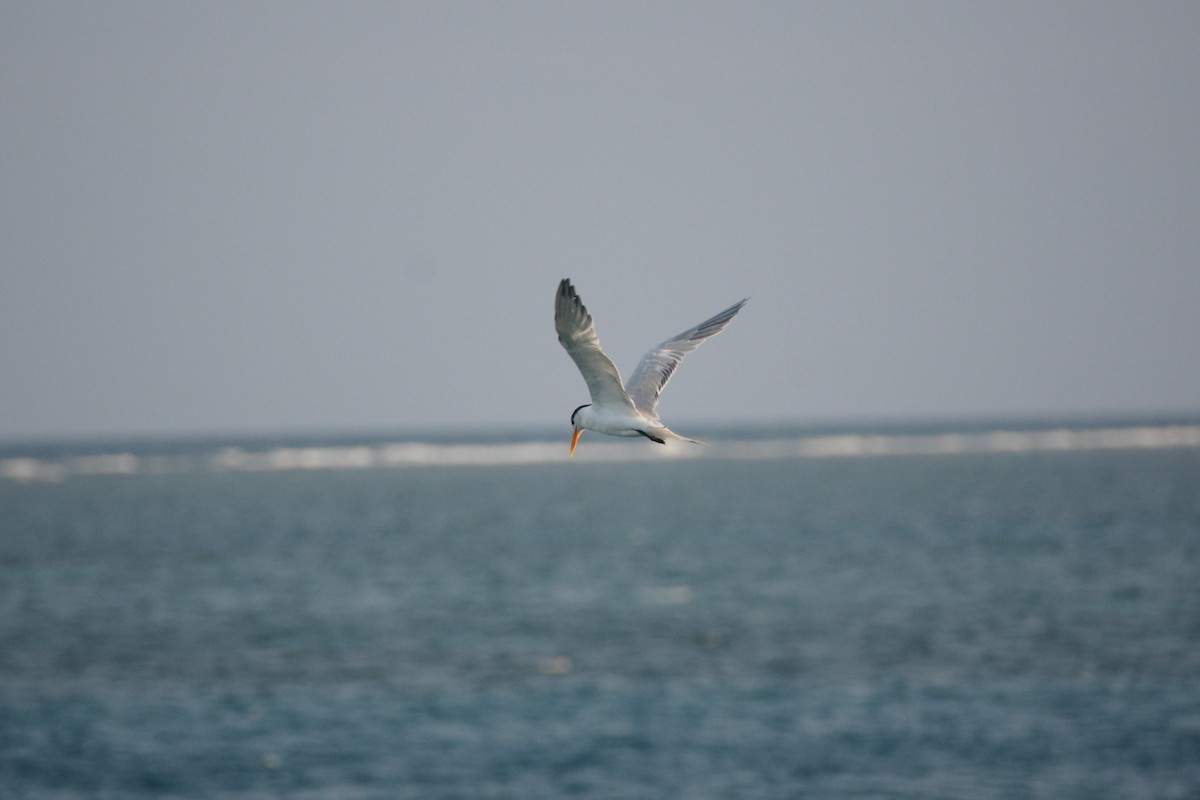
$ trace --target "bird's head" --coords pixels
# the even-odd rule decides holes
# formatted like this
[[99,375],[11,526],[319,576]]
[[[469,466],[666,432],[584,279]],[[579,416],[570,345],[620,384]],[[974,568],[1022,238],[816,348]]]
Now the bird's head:
[[573,456],[573,452],[584,429],[584,425],[580,411],[590,406],[590,404],[585,404],[576,408],[572,413],[570,420],[574,430],[570,446],[569,455]]

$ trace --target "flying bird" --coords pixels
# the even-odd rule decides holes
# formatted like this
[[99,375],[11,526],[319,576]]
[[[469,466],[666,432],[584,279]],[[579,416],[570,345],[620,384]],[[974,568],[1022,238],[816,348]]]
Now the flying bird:
[[562,279],[557,290],[555,309],[555,325],[559,341],[580,370],[589,390],[591,403],[579,406],[572,412],[570,420],[574,429],[569,454],[573,454],[582,432],[588,430],[610,435],[628,437],[642,436],[661,445],[670,439],[701,444],[695,440],[676,434],[664,425],[656,411],[659,396],[685,355],[699,347],[706,339],[721,332],[749,299],[743,299],[707,320],[663,342],[645,354],[627,383],[623,383],[619,371],[600,346],[591,315],[581,301],[569,279]]

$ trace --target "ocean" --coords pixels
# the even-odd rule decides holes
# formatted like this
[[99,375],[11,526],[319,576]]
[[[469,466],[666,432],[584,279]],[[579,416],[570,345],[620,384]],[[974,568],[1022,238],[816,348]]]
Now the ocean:
[[578,798],[633,799],[928,798],[1200,798],[1200,422],[1176,421],[715,432],[707,448],[584,436],[574,459],[566,459],[567,434],[461,439],[375,436],[18,444],[0,446],[0,798]]

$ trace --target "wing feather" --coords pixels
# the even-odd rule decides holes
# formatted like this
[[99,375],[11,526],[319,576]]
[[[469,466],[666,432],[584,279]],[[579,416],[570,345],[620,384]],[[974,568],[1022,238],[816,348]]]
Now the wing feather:
[[653,416],[660,394],[685,356],[700,346],[707,339],[721,332],[741,309],[749,298],[745,298],[703,322],[663,342],[645,354],[632,375],[626,387],[629,395],[638,410]]
[[559,285],[556,297],[555,316],[555,325],[559,341],[580,370],[588,387],[593,406],[622,406],[634,411],[635,406],[623,387],[620,374],[615,365],[603,351],[596,334],[593,320],[568,279],[563,279]]

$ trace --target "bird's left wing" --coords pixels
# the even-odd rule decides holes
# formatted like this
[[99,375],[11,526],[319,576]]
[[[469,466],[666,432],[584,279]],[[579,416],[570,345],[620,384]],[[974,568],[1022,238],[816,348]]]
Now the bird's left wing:
[[647,414],[654,414],[660,394],[684,356],[696,349],[708,338],[721,332],[750,298],[746,298],[705,321],[665,341],[645,354],[632,375],[626,388],[637,409]]
[[623,386],[619,372],[614,364],[602,350],[595,332],[593,320],[568,279],[563,279],[559,285],[556,297],[555,316],[555,325],[559,341],[576,364],[587,383],[593,406],[607,405],[634,409],[634,405]]

